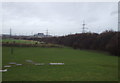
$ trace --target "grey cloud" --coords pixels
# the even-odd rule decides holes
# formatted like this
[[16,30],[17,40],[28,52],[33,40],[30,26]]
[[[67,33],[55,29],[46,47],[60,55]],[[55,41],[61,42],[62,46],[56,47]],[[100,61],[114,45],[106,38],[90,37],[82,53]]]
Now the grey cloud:
[[[117,26],[118,25],[114,22],[117,22],[117,15],[115,14],[117,9],[117,3],[91,3],[88,2],[86,3],[61,2],[49,2],[45,3],[41,2],[36,3],[26,2],[8,2],[6,3],[2,3],[3,17],[2,23],[3,25],[3,33],[9,33],[8,30],[11,26],[14,31],[16,31],[13,33],[26,33],[30,34],[32,32],[36,33],[39,32],[45,32],[46,29],[49,29],[50,32],[49,33],[58,35],[69,34],[70,32],[73,33],[77,33],[81,32],[82,25],[83,19],[87,23],[86,27],[90,27],[89,29],[91,31],[98,32],[102,32],[103,30],[110,29],[106,27],[110,27],[114,30],[116,30]],[[98,31],[97,27],[100,25],[102,28]],[[93,27],[91,28],[90,26],[91,26]]]

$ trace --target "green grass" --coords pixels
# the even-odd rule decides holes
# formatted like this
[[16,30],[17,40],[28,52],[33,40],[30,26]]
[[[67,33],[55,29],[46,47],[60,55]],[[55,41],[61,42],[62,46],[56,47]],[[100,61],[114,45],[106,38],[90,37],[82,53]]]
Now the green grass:
[[[6,46],[6,45],[8,46],[12,44],[15,44],[16,46],[18,46],[18,47],[21,46],[21,47],[27,47],[27,44],[28,46],[33,47],[34,46],[35,47],[35,46],[38,46],[38,47],[58,47],[58,48],[61,48],[65,46],[59,45],[58,44],[51,44],[51,43],[39,42],[39,41],[34,41],[34,40],[21,40],[21,39],[2,39],[2,41],[0,41],[1,42],[3,43],[3,46]],[[35,45],[35,46],[34,45]]]
[[[14,48],[14,53],[12,56],[10,52],[10,47],[3,47],[3,65],[7,65],[10,62],[15,62],[25,64],[21,66],[14,66],[10,68],[9,68],[8,72],[4,72],[3,75],[3,81],[117,81],[118,79],[118,57],[114,56],[109,56],[109,54],[105,53],[81,50],[76,50],[69,48],[42,48],[38,47],[30,48]],[[33,61],[41,63],[47,63],[43,66],[37,66],[27,63],[28,62],[24,61],[28,59],[33,60]],[[49,63],[51,62],[62,62],[66,64],[64,65],[59,66],[57,65],[47,65],[48,62]]]
[[30,44],[34,44],[37,43],[35,42],[40,43],[40,42],[30,40],[26,40],[16,39],[2,39],[2,42],[7,43],[7,42],[11,43],[16,42],[14,43],[19,43]]

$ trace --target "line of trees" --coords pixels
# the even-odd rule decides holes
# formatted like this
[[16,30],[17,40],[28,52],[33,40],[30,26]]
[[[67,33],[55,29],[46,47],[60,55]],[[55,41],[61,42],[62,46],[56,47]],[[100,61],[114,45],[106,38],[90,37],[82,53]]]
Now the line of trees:
[[87,33],[73,34],[65,36],[55,37],[45,38],[39,39],[39,41],[43,41],[47,43],[51,43],[58,44],[66,46],[73,47],[75,49],[83,49],[98,50],[107,51],[111,53],[113,55],[119,56],[120,54],[120,48],[119,41],[120,43],[120,38],[119,34],[120,32],[110,31],[105,31],[100,34],[96,33]]

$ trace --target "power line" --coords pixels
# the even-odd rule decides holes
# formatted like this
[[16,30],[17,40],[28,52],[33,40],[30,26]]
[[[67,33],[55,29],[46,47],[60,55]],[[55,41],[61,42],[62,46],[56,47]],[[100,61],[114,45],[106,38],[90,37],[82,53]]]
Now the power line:
[[48,28],[46,31],[46,37],[48,37]]
[[[10,27],[10,37],[12,41],[12,29]],[[13,54],[13,47],[11,45],[11,54]]]
[[10,39],[12,35],[12,29],[10,27]]

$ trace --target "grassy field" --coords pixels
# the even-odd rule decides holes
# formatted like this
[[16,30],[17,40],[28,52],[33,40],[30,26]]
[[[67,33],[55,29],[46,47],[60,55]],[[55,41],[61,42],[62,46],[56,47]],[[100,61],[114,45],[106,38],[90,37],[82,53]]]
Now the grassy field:
[[[2,52],[3,50],[2,60],[3,58],[3,66],[8,64],[10,62],[15,62],[24,64],[21,66],[14,66],[8,69],[8,71],[3,73],[3,81],[117,81],[118,79],[118,57],[114,56],[109,56],[109,54],[105,53],[89,51],[81,50],[76,50],[69,48],[42,48],[38,47],[30,48],[25,48],[19,47],[21,48],[14,47],[14,52],[12,56],[10,52],[10,47],[3,47]],[[45,63],[46,63],[45,65],[41,66],[37,66],[26,62],[25,60],[33,60],[34,62]],[[47,64],[51,62],[62,62],[66,64],[64,65],[49,65]]]
[[61,45],[48,43],[42,42],[31,40],[27,40],[13,39],[2,39],[2,41],[0,43],[2,42],[2,45],[5,46],[9,46],[22,47],[58,47],[60,48],[65,47]]
[[10,43],[14,43],[12,42],[18,43],[31,44],[35,44],[36,42],[39,43],[40,43],[40,42],[29,40],[23,40],[19,39],[21,40],[17,39],[2,39],[2,42],[7,43],[7,42]]

